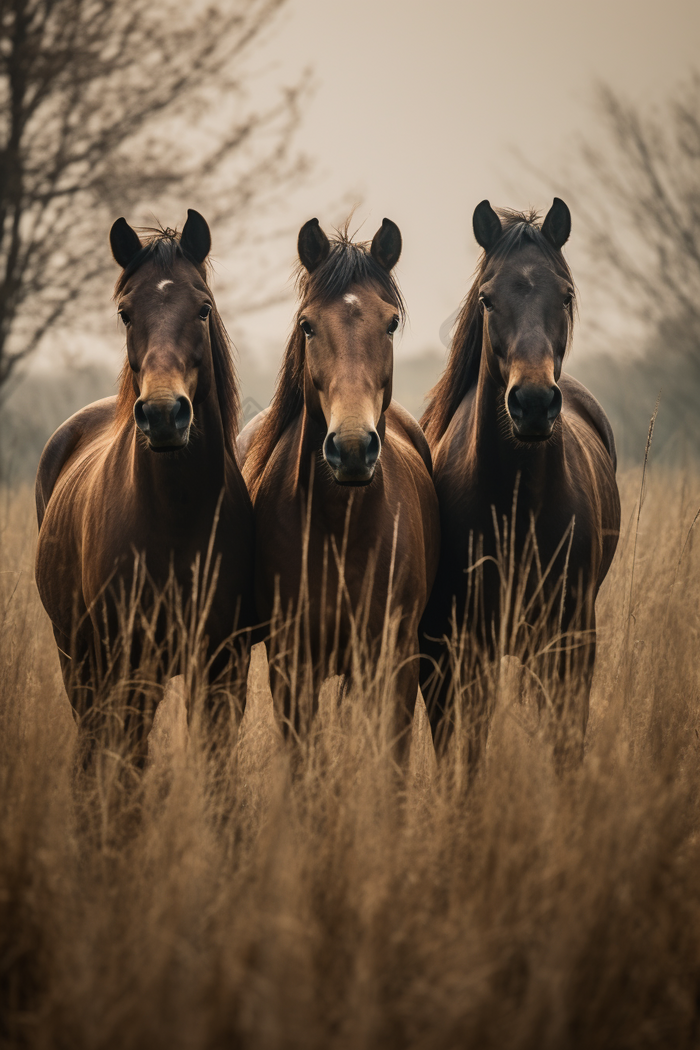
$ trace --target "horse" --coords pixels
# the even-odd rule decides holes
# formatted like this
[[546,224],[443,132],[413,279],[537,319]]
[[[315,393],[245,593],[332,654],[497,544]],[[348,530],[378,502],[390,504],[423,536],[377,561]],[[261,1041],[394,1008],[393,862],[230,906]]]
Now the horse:
[[[298,238],[298,287],[300,303],[270,407],[250,422],[238,441],[245,458],[243,471],[253,499],[256,530],[255,586],[258,617],[262,622],[287,617],[301,629],[268,637],[272,692],[285,726],[302,733],[312,719],[323,679],[334,674],[358,678],[357,654],[362,652],[364,667],[376,667],[389,621],[398,622],[389,733],[399,752],[404,752],[418,690],[418,626],[437,567],[439,523],[430,452],[418,422],[392,398],[393,337],[405,313],[402,297],[392,274],[402,248],[400,230],[386,218],[370,243],[352,243],[346,228],[330,240],[314,218],[302,226]],[[310,703],[302,714],[301,687],[294,668],[307,668]]]
[[[239,396],[229,341],[207,280],[207,262],[212,239],[205,219],[191,208],[180,237],[172,230],[155,231],[143,242],[122,217],[110,229],[111,250],[122,271],[114,290],[119,316],[126,330],[126,358],[117,395],[90,404],[68,419],[50,438],[41,457],[35,486],[39,532],[35,573],[39,594],[53,626],[65,686],[77,720],[90,737],[99,721],[98,698],[118,681],[134,683],[147,642],[156,648],[172,641],[173,621],[187,622],[189,656],[203,658],[208,683],[220,682],[239,707],[244,703],[247,648],[243,631],[253,620],[253,512],[237,459],[236,444]],[[143,698],[134,700],[134,688],[126,707],[140,706],[136,737],[142,740],[148,721]],[[162,678],[183,667],[159,668]],[[128,608],[136,599],[141,607],[137,614]]]
[[461,682],[471,677],[473,735],[468,748],[474,767],[486,736],[492,704],[485,667],[497,657],[518,655],[540,680],[554,716],[555,754],[563,762],[582,754],[596,650],[595,599],[613,559],[619,535],[620,515],[614,436],[603,409],[584,386],[561,370],[574,328],[575,286],[562,250],[572,229],[570,211],[557,197],[540,226],[537,213],[496,212],[485,199],[473,212],[474,234],[483,251],[474,280],[459,315],[446,369],[431,393],[421,422],[432,452],[441,520],[440,565],[421,626],[421,683],[438,752],[446,747],[460,707]]

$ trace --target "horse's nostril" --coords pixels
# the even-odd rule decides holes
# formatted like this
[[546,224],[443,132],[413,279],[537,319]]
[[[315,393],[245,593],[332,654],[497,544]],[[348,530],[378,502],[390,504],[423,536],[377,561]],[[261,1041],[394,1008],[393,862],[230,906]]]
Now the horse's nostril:
[[192,421],[192,406],[187,396],[180,396],[171,401],[150,401],[140,398],[135,402],[133,413],[136,424],[152,443],[160,445],[179,444],[186,440],[188,428]]
[[365,461],[367,466],[374,466],[379,457],[381,446],[381,442],[379,436],[376,431],[372,431],[369,438],[365,454]]
[[144,403],[140,398],[135,402],[134,409],[134,418],[137,425],[141,430],[148,430],[150,425],[144,407]]
[[554,423],[562,410],[562,394],[557,385],[549,387],[543,384],[527,383],[521,386],[513,386],[508,394],[507,406],[510,417],[519,435],[538,439],[547,437],[551,434]]
[[347,434],[340,436],[335,432],[328,433],[323,446],[324,457],[336,476],[336,481],[341,478],[350,483],[365,484],[371,478],[373,469],[381,451],[381,442],[376,431],[365,431],[359,434]]
[[340,453],[335,443],[335,433],[328,433],[324,443],[323,450],[324,456],[326,460],[332,468],[337,469],[341,466],[341,458]]
[[562,395],[558,386],[553,386],[551,393],[551,400],[547,410],[547,416],[550,421],[556,420],[562,409]]
[[172,415],[173,423],[178,430],[184,429],[190,425],[192,416],[190,402],[186,397],[182,396],[176,399],[176,403]]
[[511,418],[519,420],[523,418],[524,412],[523,408],[518,398],[518,392],[519,388],[517,386],[513,386],[508,396],[508,410]]

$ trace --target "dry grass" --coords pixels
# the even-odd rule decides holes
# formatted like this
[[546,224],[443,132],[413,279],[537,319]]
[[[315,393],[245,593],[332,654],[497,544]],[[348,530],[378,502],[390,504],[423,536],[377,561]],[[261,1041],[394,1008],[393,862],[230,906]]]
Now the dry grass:
[[371,696],[339,718],[328,703],[293,771],[272,721],[259,651],[238,753],[223,771],[193,739],[180,761],[151,770],[129,794],[127,828],[99,778],[87,822],[70,778],[74,732],[51,635],[33,585],[33,509],[27,492],[4,495],[0,564],[0,1045],[45,1048],[426,1048],[697,1047],[700,1043],[700,660],[700,523],[686,539],[700,500],[698,476],[652,476],[642,512],[631,581],[639,474],[622,477],[625,533],[599,604],[600,648],[584,764],[559,779],[547,748],[503,694],[486,756],[472,790],[465,792],[449,757],[436,772],[422,719],[416,721],[411,775],[399,779],[378,739]]

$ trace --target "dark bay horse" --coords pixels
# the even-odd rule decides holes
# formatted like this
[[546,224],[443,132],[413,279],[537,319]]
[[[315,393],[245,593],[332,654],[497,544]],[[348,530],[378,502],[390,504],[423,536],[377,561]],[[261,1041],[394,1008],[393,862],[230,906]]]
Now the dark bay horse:
[[[460,658],[447,659],[447,643],[458,649],[457,635],[466,630],[466,659],[471,663],[472,687],[486,661],[511,653],[524,659],[547,685],[563,739],[580,755],[588,716],[588,700],[595,659],[595,597],[611,563],[618,541],[620,512],[613,433],[602,408],[581,384],[561,371],[573,328],[575,289],[562,250],[572,226],[568,207],[557,198],[540,227],[535,214],[496,213],[485,200],[476,208],[473,222],[476,239],[484,250],[475,279],[459,317],[446,371],[432,391],[422,423],[434,457],[434,478],[441,512],[441,554],[437,577],[422,624],[422,684],[437,745],[449,737],[460,688],[453,672]],[[488,689],[481,688],[471,710],[476,726],[471,755],[476,758],[488,721]],[[571,711],[571,692],[579,696]]]
[[402,299],[391,273],[401,252],[401,235],[394,223],[385,219],[370,245],[352,243],[345,232],[330,241],[314,218],[303,226],[298,237],[300,305],[272,404],[243,431],[238,444],[247,454],[243,470],[253,498],[256,527],[256,594],[259,619],[272,620],[277,596],[280,615],[303,620],[292,640],[273,635],[269,645],[272,692],[285,719],[298,726],[303,721],[295,704],[294,666],[312,668],[311,692],[316,694],[325,675],[353,672],[353,654],[357,647],[376,661],[389,617],[399,618],[397,645],[399,664],[394,680],[396,715],[391,715],[393,739],[405,741],[418,687],[418,625],[437,567],[439,523],[428,447],[419,425],[392,397],[393,337],[403,313]]
[[[36,585],[53,626],[67,691],[77,715],[95,719],[95,697],[104,684],[137,676],[147,627],[142,618],[124,633],[124,599],[137,589],[146,621],[164,588],[178,593],[183,617],[195,617],[211,682],[223,676],[239,700],[244,693],[247,658],[244,642],[226,644],[235,629],[251,626],[253,611],[253,518],[250,500],[236,459],[238,388],[227,336],[207,281],[206,261],[212,241],[204,218],[191,209],[179,240],[172,231],[160,231],[143,243],[123,218],[114,223],[110,236],[113,255],[123,270],[115,290],[119,315],[126,329],[127,357],[118,394],[85,407],[63,424],[50,439],[41,457],[36,484],[39,535],[36,562]],[[165,608],[155,623],[156,644],[168,641]]]

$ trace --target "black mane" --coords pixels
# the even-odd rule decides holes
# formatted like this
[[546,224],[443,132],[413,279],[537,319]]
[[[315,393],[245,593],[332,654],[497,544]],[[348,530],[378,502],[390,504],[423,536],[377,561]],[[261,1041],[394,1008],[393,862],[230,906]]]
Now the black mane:
[[[534,244],[541,250],[554,272],[573,283],[571,271],[560,249],[555,249],[541,231],[540,217],[534,209],[526,213],[497,208],[504,232],[490,252],[484,252],[479,261],[474,279],[459,316],[445,371],[430,392],[430,401],[420,422],[431,445],[441,438],[464,397],[478,380],[481,357],[483,333],[483,316],[478,299],[478,292],[486,269],[493,264],[501,264],[513,252],[528,244]],[[574,301],[568,306],[571,333],[573,327]]]

